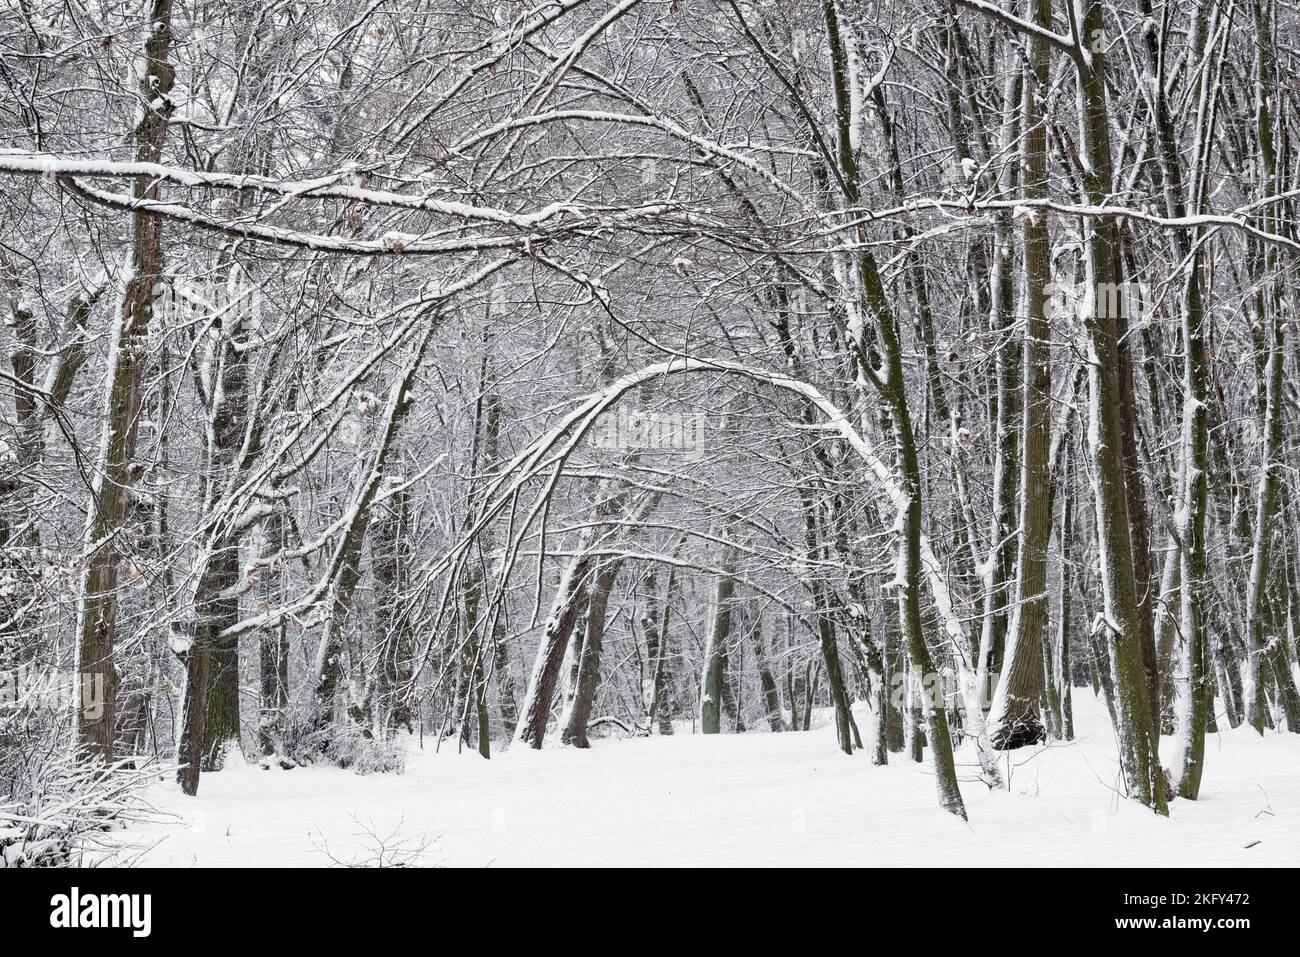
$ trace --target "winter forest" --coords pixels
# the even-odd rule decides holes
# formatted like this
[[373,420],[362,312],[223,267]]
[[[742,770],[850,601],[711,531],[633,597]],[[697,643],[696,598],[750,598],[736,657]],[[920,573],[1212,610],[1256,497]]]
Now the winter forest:
[[0,866],[124,863],[481,864],[485,862],[870,863],[1284,861],[1300,856],[1300,315],[1300,3],[1275,0],[2,0],[0,41]]

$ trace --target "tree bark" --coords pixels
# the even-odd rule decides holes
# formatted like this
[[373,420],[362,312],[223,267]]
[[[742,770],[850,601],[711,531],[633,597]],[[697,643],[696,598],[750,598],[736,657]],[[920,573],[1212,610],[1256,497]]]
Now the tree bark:
[[[593,560],[585,548],[580,547],[578,552],[570,561],[557,588],[536,657],[531,679],[525,697],[525,711],[515,732],[514,741],[525,743],[533,749],[540,749],[544,741],[552,703],[566,652],[585,599]],[[588,549],[591,540],[584,536]]]
[[[923,675],[934,674],[933,662],[925,640],[921,611],[922,482],[910,412],[907,402],[902,350],[895,318],[875,259],[861,234],[862,248],[856,252],[856,273],[866,309],[874,323],[877,343],[882,356],[883,374],[874,372],[861,341],[854,344],[861,376],[870,379],[891,417],[902,499],[898,519],[899,612],[904,642],[914,672]],[[846,48],[841,40],[839,16],[834,0],[827,0],[823,8],[831,54],[832,82],[835,98],[839,161],[845,182],[849,184],[846,201],[855,205],[860,201],[858,166],[851,133],[852,107]],[[957,781],[944,701],[936,694],[926,703],[925,718],[934,761],[937,796],[941,807],[965,820],[966,812]]]
[[702,734],[718,734],[721,730],[721,715],[725,677],[725,664],[732,623],[732,600],[735,588],[735,550],[730,546],[724,546],[711,607],[711,621],[704,655],[705,663],[701,687],[700,721]]
[[763,696],[764,708],[770,730],[779,734],[785,730],[780,699],[780,692],[772,672],[766,644],[763,633],[763,620],[760,616],[751,630],[756,667]]
[[[1260,315],[1257,320],[1269,328],[1267,359],[1264,370],[1263,453],[1255,507],[1254,537],[1247,591],[1247,679],[1244,684],[1246,720],[1259,734],[1264,732],[1267,705],[1263,666],[1268,653],[1269,639],[1265,629],[1266,589],[1269,583],[1270,555],[1277,532],[1275,521],[1283,461],[1281,455],[1283,436],[1283,409],[1284,323],[1275,278],[1277,252],[1270,244],[1263,250],[1265,287],[1258,298],[1269,315]],[[1256,130],[1263,195],[1275,195],[1278,184],[1278,164],[1272,108],[1276,92],[1272,7],[1269,0],[1254,0],[1253,9],[1256,32]],[[1266,205],[1261,215],[1264,230],[1276,229],[1276,206]]]
[[[1040,742],[1046,737],[1038,711],[1044,688],[1042,643],[1047,621],[1046,553],[1051,533],[1051,479],[1049,467],[1052,387],[1048,290],[1051,278],[1051,242],[1045,220],[1031,214],[1024,223],[1025,270],[1024,307],[1026,318],[1023,350],[1020,501],[1019,518],[1020,537],[1016,554],[1015,603],[1006,645],[1004,674],[995,692],[989,717],[989,735],[994,748],[1009,750]],[[1047,196],[1047,139],[1041,111],[1049,79],[1049,51],[1045,40],[1029,41],[1031,75],[1024,85],[1023,105],[1024,123],[1022,171],[1025,196],[1031,200]],[[1035,22],[1050,29],[1051,11],[1049,0],[1034,0]]]
[[[83,755],[110,763],[114,755],[115,704],[119,678],[113,660],[119,604],[118,565],[130,548],[128,530],[124,527],[139,470],[135,461],[143,372],[146,366],[153,306],[163,272],[162,220],[137,211],[132,217],[132,272],[113,337],[107,383],[102,451],[87,518],[85,544],[93,550],[84,573],[80,595],[78,678],[101,685],[102,709],[79,708],[79,741]],[[173,106],[170,96],[176,74],[168,59],[171,41],[172,0],[152,0],[143,52],[144,66],[140,81],[141,117],[134,133],[137,162],[159,162]],[[161,194],[157,181],[143,175],[134,181],[133,194],[136,199],[156,201]]]
[[[1104,620],[1109,637],[1123,772],[1130,796],[1161,814],[1167,813],[1143,644],[1144,631],[1139,605],[1130,532],[1126,469],[1123,454],[1126,443],[1117,319],[1097,307],[1102,295],[1111,298],[1124,287],[1118,269],[1118,226],[1112,217],[1096,217],[1086,237],[1088,267],[1085,322],[1089,343],[1090,414],[1089,431],[1096,505]],[[1087,160],[1083,179],[1088,202],[1102,206],[1114,187],[1103,43],[1093,43],[1077,57],[1082,133]],[[1081,26],[1084,38],[1104,37],[1103,5],[1097,0],[1088,0]]]
[[621,563],[617,561],[603,562],[593,577],[588,596],[584,638],[580,656],[575,693],[562,734],[562,742],[583,749],[590,747],[587,734],[599,684],[600,663],[603,646],[608,603]]

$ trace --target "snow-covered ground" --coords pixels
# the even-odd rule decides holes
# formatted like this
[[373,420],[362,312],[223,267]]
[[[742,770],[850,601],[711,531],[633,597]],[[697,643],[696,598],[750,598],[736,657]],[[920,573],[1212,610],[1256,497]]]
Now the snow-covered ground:
[[454,866],[561,865],[1294,865],[1300,858],[1300,736],[1270,732],[1263,740],[1246,727],[1209,737],[1201,801],[1175,801],[1167,821],[1116,795],[1117,755],[1104,706],[1082,693],[1076,702],[1077,740],[1013,755],[1010,791],[990,792],[975,779],[973,755],[961,755],[969,825],[937,809],[930,771],[898,755],[887,768],[872,767],[862,752],[850,758],[836,751],[832,728],[805,733],[698,736],[598,741],[588,752],[565,748],[503,752],[486,762],[445,742],[440,755],[413,742],[405,774],[363,776],[326,766],[285,770],[239,764],[203,777],[198,799],[184,797],[169,781],[158,784],[148,795],[161,813],[158,822],[126,832],[117,864],[214,866],[237,865],[310,866],[373,861],[386,844],[385,860]]

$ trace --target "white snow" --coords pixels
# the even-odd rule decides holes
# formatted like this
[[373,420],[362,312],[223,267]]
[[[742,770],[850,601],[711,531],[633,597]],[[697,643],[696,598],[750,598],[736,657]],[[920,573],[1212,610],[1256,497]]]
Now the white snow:
[[198,798],[185,798],[170,781],[156,785],[148,796],[162,813],[156,822],[124,833],[118,863],[214,866],[249,865],[320,866],[373,859],[378,837],[411,850],[431,841],[417,862],[453,866],[562,865],[1059,865],[1293,865],[1300,856],[1300,736],[1272,733],[1262,739],[1246,726],[1209,737],[1201,801],[1174,800],[1167,820],[1113,793],[1117,771],[1114,738],[1102,703],[1076,688],[1076,742],[1014,752],[1007,791],[990,791],[976,780],[978,769],[970,744],[958,757],[970,825],[937,808],[929,769],[892,754],[889,767],[872,767],[865,752],[848,757],[836,750],[833,725],[803,733],[660,737],[595,741],[592,750],[515,748],[485,761],[446,742],[440,755],[412,740],[405,774],[363,776],[329,767],[266,770],[232,759],[223,772],[203,775]]

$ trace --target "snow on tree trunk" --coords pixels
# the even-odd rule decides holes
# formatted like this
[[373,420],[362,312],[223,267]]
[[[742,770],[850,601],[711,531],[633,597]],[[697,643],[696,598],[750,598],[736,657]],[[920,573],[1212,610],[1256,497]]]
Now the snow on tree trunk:
[[732,600],[735,589],[735,549],[729,546],[724,548],[718,562],[718,572],[710,608],[710,620],[704,654],[704,666],[700,689],[700,727],[703,734],[720,734],[727,650],[732,628]]
[[[82,580],[78,621],[79,645],[77,674],[99,684],[104,707],[95,711],[79,708],[79,741],[84,754],[110,763],[113,758],[118,680],[114,651],[119,604],[118,583],[119,564],[129,553],[127,522],[133,489],[140,472],[136,459],[143,372],[146,365],[153,308],[163,270],[163,221],[138,211],[132,217],[131,271],[118,320],[113,327],[103,409],[104,423],[92,496],[87,514],[84,543],[90,554]],[[173,106],[170,96],[176,74],[170,62],[172,0],[152,0],[147,19],[139,91],[143,107],[134,134],[136,161],[144,163],[159,162]],[[161,194],[158,182],[147,175],[134,180],[133,195],[136,200],[157,200]]]
[[[1040,742],[1045,737],[1038,711],[1044,689],[1043,638],[1047,622],[1047,549],[1052,525],[1049,462],[1052,386],[1048,289],[1051,281],[1051,242],[1046,221],[1031,213],[1025,217],[1023,236],[1025,251],[1023,376],[1020,475],[1019,541],[1016,553],[1014,604],[1005,650],[1003,675],[997,686],[988,718],[990,739],[995,748],[1008,750]],[[1049,51],[1045,40],[1030,41],[1030,74],[1025,83],[1023,99],[1024,126],[1021,167],[1026,198],[1035,199],[1047,195],[1047,135],[1039,116],[1049,80]],[[1051,12],[1046,0],[1036,0],[1034,11],[1039,26],[1050,26]]]

